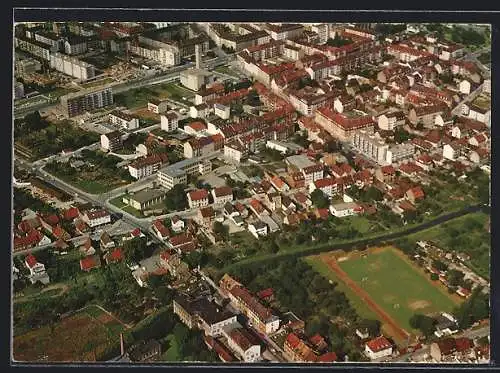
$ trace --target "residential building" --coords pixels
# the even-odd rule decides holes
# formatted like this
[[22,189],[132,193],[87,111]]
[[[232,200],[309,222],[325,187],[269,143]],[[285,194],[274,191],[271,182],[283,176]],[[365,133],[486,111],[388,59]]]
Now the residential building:
[[213,302],[209,301],[206,297],[202,297],[195,299],[190,299],[181,295],[177,295],[173,301],[173,307],[174,313],[178,315],[182,322],[191,329],[200,329],[204,331],[205,335],[213,337],[218,337],[223,335],[223,330],[224,328],[237,322],[237,317],[230,312],[223,310]]
[[425,195],[421,187],[415,187],[410,189],[405,193],[405,197],[413,204],[425,198]]
[[137,210],[142,211],[150,209],[164,201],[166,197],[166,193],[164,191],[156,189],[145,188],[138,192],[126,194],[122,199],[123,202]]
[[94,65],[82,61],[75,57],[70,56],[56,52],[50,55],[50,67],[65,74],[78,79],[79,81],[84,82],[95,77],[95,69]]
[[152,229],[160,240],[164,240],[169,239],[171,235],[170,232],[160,219],[158,219],[153,222],[153,226]]
[[258,339],[254,336],[246,329],[242,327],[239,323],[235,322],[236,323],[224,327],[222,334],[226,338],[228,346],[243,362],[257,362],[261,360],[261,347]]
[[213,198],[214,204],[219,205],[223,205],[228,202],[231,202],[233,199],[233,192],[231,187],[225,186],[224,187],[220,187],[212,189],[211,192]]
[[248,151],[238,140],[234,140],[224,144],[224,156],[228,159],[237,163],[239,163],[244,160],[248,157]]
[[89,210],[85,212],[82,216],[82,220],[91,228],[101,225],[110,223],[111,221],[111,216],[109,212],[103,209],[92,209],[94,210]]
[[392,112],[383,114],[378,117],[378,127],[382,130],[388,131],[392,131],[396,128],[405,124],[406,119],[406,115],[401,111],[396,111]]
[[26,256],[25,261],[26,266],[30,272],[29,278],[31,283],[33,284],[39,281],[43,284],[47,284],[50,282],[50,278],[46,272],[44,264],[38,262],[34,255],[33,256],[31,253]]
[[123,144],[122,139],[121,132],[117,131],[113,131],[105,134],[102,134],[100,138],[101,140],[101,149],[104,151],[110,152],[114,152],[123,148]]
[[315,115],[315,121],[334,137],[342,141],[349,141],[353,137],[355,132],[364,129],[368,132],[372,131],[374,127],[374,122],[371,116],[359,113],[336,113],[327,107],[322,107],[317,109]]
[[268,233],[268,228],[266,224],[261,221],[256,221],[256,222],[248,224],[248,229],[251,234],[256,238],[258,239],[262,236],[266,236]]
[[147,107],[148,111],[152,112],[156,114],[161,114],[168,111],[169,106],[168,101],[164,100],[165,101],[162,101],[158,99],[150,99],[148,102]]
[[121,111],[115,110],[109,114],[109,119],[111,123],[120,127],[120,128],[128,131],[138,129],[139,127],[139,119],[132,115],[125,113]]
[[101,261],[99,255],[90,255],[80,260],[80,267],[82,271],[88,272],[93,269],[98,268],[101,266]]
[[200,189],[192,191],[191,191],[187,193],[187,197],[190,209],[197,208],[208,206],[209,202],[208,197],[208,191],[204,189]]
[[161,121],[160,128],[164,131],[169,132],[173,132],[177,130],[178,126],[179,118],[177,114],[173,111],[169,112],[168,111],[165,115],[161,115]]
[[204,174],[211,171],[211,163],[209,159],[201,157],[194,157],[196,158],[187,159],[162,168],[158,172],[158,181],[160,185],[168,190],[179,184],[187,184],[187,175]]
[[412,124],[416,124],[420,122],[426,126],[433,126],[438,115],[442,115],[445,112],[446,106],[441,104],[437,105],[420,106],[411,109],[408,115],[408,119]]
[[115,247],[115,243],[114,242],[111,238],[107,231],[105,231],[101,234],[100,239],[100,246],[103,251],[107,251]]
[[176,233],[178,233],[185,229],[185,224],[183,220],[177,215],[174,215],[171,219],[171,229]]
[[223,119],[229,119],[230,117],[230,106],[226,105],[218,104],[220,103],[215,103],[214,106],[214,114],[219,117]]
[[352,140],[352,145],[359,151],[366,156],[374,160],[381,165],[386,163],[387,152],[389,147],[381,137],[376,133],[369,133],[365,130],[361,130],[353,134]]
[[165,66],[175,66],[181,63],[181,54],[178,46],[153,39],[150,34],[149,36],[144,34],[139,36],[137,40],[129,43],[129,49],[130,53],[158,62]]
[[50,57],[51,53],[54,53],[58,51],[58,48],[53,46],[42,43],[34,39],[27,38],[23,37],[15,37],[14,42],[15,47],[32,55],[46,61],[50,62]]
[[327,197],[331,198],[340,192],[342,188],[341,182],[335,178],[331,177],[326,177],[328,178],[319,179],[309,184],[309,193],[311,193],[317,189],[321,190]]
[[201,104],[190,106],[190,110],[189,113],[191,118],[197,118],[206,119],[210,112],[210,110],[209,106],[205,103],[201,103]]
[[330,208],[330,212],[335,216],[340,218],[343,217],[350,216],[358,214],[362,212],[362,207],[357,204],[358,203],[352,202],[343,202],[345,203],[340,203],[331,205]]
[[64,52],[68,55],[77,55],[86,53],[88,48],[87,38],[75,35],[71,35],[73,36],[67,37],[64,41]]
[[380,336],[365,343],[365,354],[372,360],[380,359],[381,358],[388,357],[392,355],[392,344],[384,336]]
[[67,117],[72,117],[83,114],[91,111],[109,106],[113,104],[113,95],[111,87],[105,87],[101,88],[92,88],[68,94],[60,97],[60,101],[63,111]]
[[155,154],[142,158],[137,159],[128,166],[129,172],[131,176],[138,180],[152,175],[157,172],[160,168],[162,164],[167,162],[167,157],[165,152],[160,154]]
[[193,138],[184,143],[184,157],[189,159],[190,158],[198,157],[207,155],[213,153],[215,149],[216,144],[211,135],[206,137]]

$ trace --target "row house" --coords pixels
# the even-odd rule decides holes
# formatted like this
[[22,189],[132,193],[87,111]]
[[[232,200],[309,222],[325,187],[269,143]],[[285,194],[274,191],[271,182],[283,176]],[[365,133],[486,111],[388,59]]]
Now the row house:
[[172,249],[176,251],[180,254],[183,253],[189,253],[197,248],[197,242],[195,237],[189,233],[182,233],[175,236],[170,237],[167,242],[168,246]]
[[270,309],[261,304],[256,297],[255,297],[239,283],[226,274],[221,279],[219,284],[221,291],[229,297],[233,306],[245,315],[259,332],[267,334],[271,334],[279,329],[280,321],[279,317],[275,316]]

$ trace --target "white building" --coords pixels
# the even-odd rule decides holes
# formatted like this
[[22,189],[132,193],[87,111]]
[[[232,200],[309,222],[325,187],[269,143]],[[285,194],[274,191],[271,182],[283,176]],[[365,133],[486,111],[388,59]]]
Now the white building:
[[177,130],[178,126],[179,118],[177,114],[172,111],[165,114],[166,115],[161,115],[161,130],[168,132],[172,132]]
[[192,68],[194,69],[190,69],[182,71],[180,75],[180,81],[182,85],[194,91],[197,91],[204,86],[205,86],[213,81],[213,74],[207,70]]
[[406,118],[405,114],[401,111],[394,112],[383,114],[378,117],[378,127],[382,130],[388,131],[392,131],[399,126],[404,125]]
[[192,191],[191,191],[187,193],[187,197],[190,209],[197,208],[208,206],[209,202],[208,195],[208,191],[204,189],[200,189]]
[[123,129],[127,130],[131,130],[138,129],[139,127],[139,120],[138,118],[126,113],[119,111],[115,110],[109,114],[109,119],[111,123],[118,126]]
[[77,58],[56,52],[50,55],[50,67],[65,74],[76,78],[81,81],[85,81],[95,77],[95,67],[88,63],[82,61]]
[[387,357],[392,355],[392,344],[383,336],[381,336],[369,341],[365,345],[365,354],[372,360],[381,359],[379,358]]
[[243,362],[257,362],[261,360],[261,353],[260,344],[253,342],[255,339],[251,334],[238,323],[229,325],[224,328],[222,334],[226,338],[228,346]]
[[101,142],[101,149],[104,151],[113,152],[122,148],[123,146],[121,135],[122,134],[118,131],[114,131],[104,134],[102,134],[100,138]]
[[82,220],[91,228],[93,228],[100,225],[107,224],[111,222],[111,217],[110,213],[105,210],[101,209],[102,210],[94,210],[86,211],[84,215],[83,213]]
[[257,239],[261,236],[266,236],[268,233],[268,228],[266,224],[260,221],[256,221],[258,222],[248,224],[248,229],[251,234]]
[[459,89],[460,93],[469,95],[471,91],[471,83],[467,80],[463,79],[459,84]]
[[158,114],[162,114],[168,110],[168,103],[165,99],[165,101],[161,101],[156,99],[153,99],[148,102],[147,107],[148,111]]
[[212,189],[211,192],[213,198],[214,204],[220,205],[224,205],[227,202],[231,202],[233,199],[233,193],[232,188],[227,186],[222,186],[224,187],[220,187]]
[[223,119],[229,119],[230,117],[230,106],[228,106],[216,103],[215,105],[214,103],[214,114],[219,117]]
[[25,259],[25,266],[29,269],[30,273],[29,280],[33,284],[39,281],[47,285],[50,281],[49,277],[46,272],[44,264],[38,262],[36,258],[30,253]]
[[237,141],[232,141],[232,142],[224,144],[224,156],[228,159],[235,162],[239,163],[243,160],[248,156],[248,152],[246,148]]
[[343,203],[335,204],[330,206],[330,210],[331,214],[339,218],[358,214],[362,212],[362,208],[356,203],[352,202],[345,202]]

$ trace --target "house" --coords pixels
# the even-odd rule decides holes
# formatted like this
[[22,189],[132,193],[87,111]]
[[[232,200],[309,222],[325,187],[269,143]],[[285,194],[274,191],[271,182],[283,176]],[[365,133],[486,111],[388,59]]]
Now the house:
[[236,322],[236,323],[226,326],[223,330],[222,334],[226,338],[228,346],[243,362],[257,362],[261,360],[261,348],[259,340],[246,329]]
[[285,211],[291,212],[295,212],[297,210],[297,206],[296,205],[289,196],[285,195],[281,198],[281,208]]
[[177,215],[174,215],[171,219],[170,224],[171,222],[171,229],[176,233],[178,233],[184,230],[185,224],[183,220]]
[[324,338],[319,334],[316,334],[309,338],[309,341],[312,346],[316,351],[321,352],[325,351],[328,347],[328,345]]
[[324,177],[324,168],[322,164],[315,164],[313,165],[302,168],[302,172],[304,177],[304,181],[305,185],[311,185],[309,184]]
[[278,176],[274,175],[270,177],[270,182],[271,184],[277,191],[282,192],[288,191],[291,188]]
[[447,337],[449,338],[444,338],[430,344],[430,354],[433,359],[438,362],[442,361],[446,357],[450,355],[456,351],[456,343],[454,338]]
[[399,170],[403,176],[405,176],[412,177],[412,176],[422,172],[423,171],[422,167],[421,167],[416,164],[412,162],[402,164],[399,166]]
[[95,268],[99,268],[101,266],[101,262],[99,256],[97,255],[90,255],[92,256],[87,256],[84,258],[80,260],[80,266],[81,270],[87,272]]
[[168,239],[171,235],[170,232],[160,219],[158,219],[153,222],[153,228],[152,226],[153,231],[157,236],[159,239],[164,240]]
[[417,186],[408,190],[405,194],[405,197],[413,204],[423,199],[424,199],[425,196],[423,191],[421,187]]
[[302,213],[290,213],[284,216],[286,217],[283,219],[283,223],[286,225],[293,226],[298,225],[301,221],[306,220],[307,220],[307,217]]
[[26,256],[25,261],[26,266],[30,272],[29,278],[31,283],[33,284],[39,281],[44,285],[50,283],[50,278],[46,272],[44,264],[38,262],[34,255],[30,253]]
[[104,254],[104,259],[107,265],[118,262],[122,261],[124,258],[123,252],[121,248],[116,248]]
[[224,327],[231,325],[237,322],[237,317],[233,313],[221,309],[218,305],[204,297],[192,299],[182,295],[177,295],[173,301],[173,311],[188,328],[193,329],[199,329],[203,330],[206,336],[215,337],[219,337],[222,335]]
[[214,204],[219,205],[223,205],[227,202],[231,202],[233,199],[233,192],[231,187],[227,186],[222,186],[224,187],[220,187],[212,189],[211,191],[214,203]]
[[260,221],[256,221],[258,222],[248,224],[248,229],[251,234],[256,238],[259,239],[260,236],[266,236],[268,233],[268,228],[266,224]]
[[90,237],[87,237],[87,238],[84,242],[80,247],[80,249],[79,249],[81,253],[87,256],[92,255],[94,255],[96,252],[95,248],[92,245],[92,241]]
[[287,358],[294,362],[308,363],[317,362],[317,356],[311,348],[301,339],[294,333],[287,334],[284,344],[284,351]]
[[416,211],[416,209],[414,205],[408,201],[404,200],[393,206],[392,211],[398,215],[402,217],[403,217],[405,212],[414,211]]
[[396,111],[392,112],[383,114],[378,117],[378,126],[381,130],[388,131],[393,131],[397,127],[401,126],[405,124],[406,118],[404,112],[400,111]]
[[184,126],[184,132],[191,135],[195,135],[195,136],[202,132],[207,130],[207,125],[203,122],[199,121],[195,121],[188,124]]
[[199,209],[197,217],[198,222],[202,225],[206,227],[211,227],[212,225],[215,221],[217,217],[217,213],[216,212],[211,205],[206,207],[202,208]]
[[380,359],[381,358],[391,356],[393,350],[392,345],[384,336],[380,336],[365,343],[365,354],[372,360]]
[[78,209],[79,208],[73,207],[70,208],[64,211],[63,215],[63,219],[71,222],[75,220],[75,219],[79,217],[80,213]]
[[179,254],[183,253],[187,253],[193,251],[197,248],[197,242],[194,236],[188,233],[182,233],[178,235],[173,236],[168,239],[168,244],[172,249],[176,250]]
[[434,163],[432,158],[429,154],[425,153],[423,154],[422,154],[417,158],[415,163],[424,170],[427,171],[429,171],[432,167],[433,169]]
[[70,247],[63,239],[59,239],[54,243],[53,250],[55,254],[63,255],[67,254],[68,248],[70,248]]
[[125,241],[131,240],[137,238],[141,238],[145,237],[144,233],[138,228],[134,228],[128,235],[122,237],[122,240]]
[[41,232],[33,228],[27,235],[19,237],[14,237],[14,251],[23,250],[29,249],[38,246],[44,246],[50,244],[51,240]]
[[266,195],[266,200],[268,208],[272,211],[274,211],[278,209],[281,209],[282,205],[282,195],[276,192],[274,192]]
[[115,247],[115,243],[114,242],[111,238],[109,234],[105,231],[101,234],[100,241],[100,246],[103,251],[107,251]]
[[462,155],[465,149],[465,143],[459,140],[458,141],[454,141],[450,143],[443,146],[443,152],[442,154],[443,158],[450,160],[455,160]]
[[309,184],[309,192],[312,193],[317,189],[321,190],[326,196],[330,198],[337,194],[342,186],[338,179],[331,177],[323,178],[315,181]]
[[343,217],[350,216],[358,214],[362,212],[362,207],[357,204],[358,203],[352,202],[346,202],[342,203],[334,204],[330,206],[330,210],[331,214],[337,217]]
[[83,214],[82,219],[90,228],[93,228],[100,225],[107,224],[111,222],[111,216],[109,212],[103,209],[93,209],[87,211]]
[[478,164],[484,164],[488,162],[490,153],[489,152],[489,151],[483,148],[478,148],[476,149],[471,151],[469,155],[469,158],[471,162]]
[[235,210],[239,212],[240,216],[244,219],[246,219],[247,218],[249,214],[248,209],[245,205],[238,201],[234,204],[234,206]]
[[268,301],[272,301],[274,298],[274,292],[272,288],[266,288],[268,289],[264,289],[256,294],[262,300]]
[[434,319],[436,320],[435,329],[436,329],[434,333],[436,337],[440,338],[446,335],[450,335],[455,334],[458,330],[457,320],[451,315],[447,313],[443,312],[439,316]]
[[301,192],[298,192],[293,195],[294,200],[301,206],[306,209],[312,206],[312,202],[305,194]]
[[138,180],[152,175],[158,171],[162,165],[168,161],[168,157],[166,153],[160,153],[158,154],[153,154],[144,158],[140,158],[134,161],[128,165],[128,169],[131,176]]
[[222,362],[232,362],[237,360],[236,357],[232,354],[230,350],[221,343],[218,340],[206,335],[205,334],[203,338],[206,345],[209,349],[214,351]]
[[488,138],[485,134],[481,133],[480,133],[473,136],[471,137],[468,142],[469,144],[470,145],[474,147],[484,147],[488,145]]
[[375,178],[380,181],[384,183],[391,183],[394,181],[395,177],[395,170],[393,166],[392,165],[388,165],[378,168],[375,172]]
[[249,207],[252,212],[258,217],[259,217],[262,215],[268,214],[268,212],[264,207],[260,201],[256,199],[251,199],[249,203]]
[[191,191],[187,193],[187,197],[190,209],[197,208],[208,206],[209,202],[208,197],[208,191],[204,189],[196,189],[198,190]]

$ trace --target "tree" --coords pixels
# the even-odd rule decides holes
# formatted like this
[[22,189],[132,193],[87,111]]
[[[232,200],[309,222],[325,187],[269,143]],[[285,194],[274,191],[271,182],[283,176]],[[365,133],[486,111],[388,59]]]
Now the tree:
[[438,274],[434,273],[431,273],[430,275],[430,279],[433,281],[437,281],[439,278]]
[[432,263],[432,267],[433,267],[439,271],[445,271],[448,269],[448,265],[447,265],[443,262],[441,260],[435,259]]
[[394,134],[394,141],[399,144],[408,141],[410,138],[410,134],[403,128],[399,126],[395,129]]
[[184,190],[186,186],[183,184],[177,184],[171,189],[166,193],[165,205],[169,211],[180,211],[185,210],[188,206],[187,198]]
[[144,258],[144,251],[146,247],[147,239],[144,237],[137,237],[125,242],[123,246],[125,258],[129,261],[136,263]]
[[373,186],[370,186],[366,191],[362,199],[362,200],[366,202],[377,201],[381,201],[383,198],[383,193],[377,188]]
[[472,293],[467,300],[454,310],[454,316],[456,317],[458,324],[461,329],[465,329],[469,328],[475,322],[488,318],[490,313],[489,298],[488,294],[482,292],[483,288],[479,286],[472,291]]
[[411,327],[415,329],[418,329],[427,337],[433,334],[435,330],[436,321],[432,318],[425,315],[419,314],[415,314],[410,318],[409,322]]
[[463,283],[465,274],[462,272],[458,270],[454,269],[449,269],[447,272],[447,280],[449,285],[452,286],[458,286],[462,284]]
[[218,221],[215,221],[213,225],[213,232],[216,234],[221,236],[226,239],[229,237],[229,227],[225,226],[225,225]]
[[367,329],[370,335],[371,336],[375,337],[380,335],[381,322],[379,320],[373,319],[362,319],[359,324],[359,328],[363,329]]
[[326,208],[328,207],[330,203],[328,197],[319,189],[315,189],[311,194],[311,200],[313,203],[317,208]]

